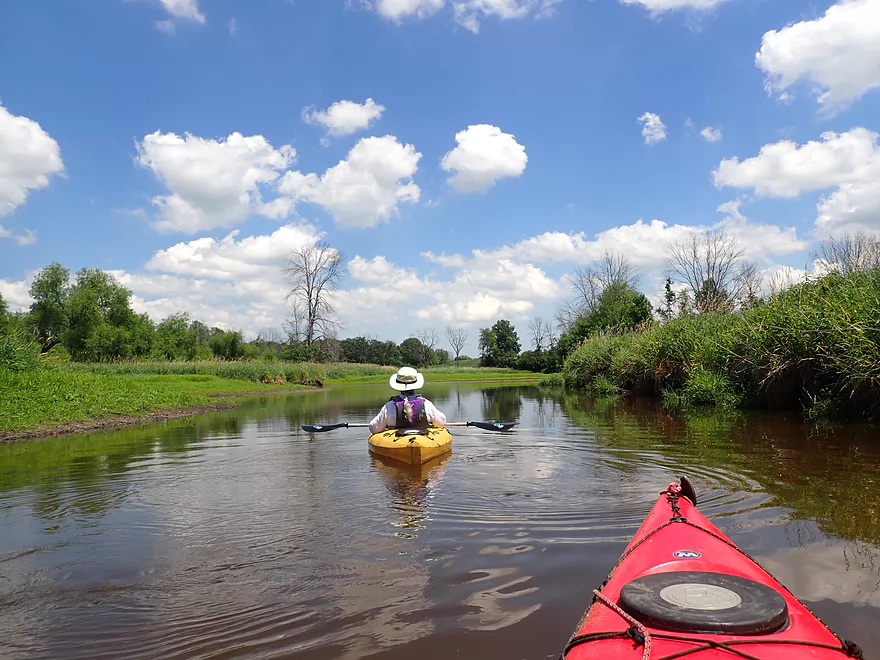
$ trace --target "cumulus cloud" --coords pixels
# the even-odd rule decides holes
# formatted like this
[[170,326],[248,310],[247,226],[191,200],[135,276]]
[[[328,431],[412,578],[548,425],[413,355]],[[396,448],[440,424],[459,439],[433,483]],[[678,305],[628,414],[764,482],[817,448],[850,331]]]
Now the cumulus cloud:
[[802,79],[811,80],[818,95],[818,102],[827,110],[840,108],[863,96],[869,90],[880,87],[880,2],[876,0],[842,0],[829,8],[823,16],[814,20],[798,22],[779,30],[771,30],[764,34],[761,48],[755,57],[756,66],[764,72],[767,91],[790,99],[792,86]]
[[446,0],[377,0],[375,7],[377,12],[384,17],[395,21],[399,21],[403,19],[412,17],[419,18],[425,18],[432,15],[444,7]]
[[721,128],[705,127],[700,132],[700,136],[705,140],[709,142],[713,143],[721,141],[723,137],[723,133]]
[[208,237],[180,243],[158,252],[145,264],[148,269],[180,275],[228,280],[234,280],[276,276],[287,257],[295,249],[315,244],[319,238],[317,230],[308,223],[283,225],[270,235],[252,236],[236,240],[240,233],[236,229],[220,240]]
[[473,125],[455,135],[455,139],[458,144],[456,148],[444,155],[441,161],[441,168],[448,172],[454,172],[449,181],[456,190],[463,193],[485,192],[501,179],[520,177],[525,170],[528,160],[525,147],[517,142],[513,135],[502,132],[500,128],[489,125]]
[[0,216],[8,215],[18,207],[24,204],[30,192],[48,187],[51,176],[63,174],[64,168],[58,143],[35,121],[26,117],[13,115],[0,103]]
[[[795,253],[806,248],[807,243],[799,239],[794,228],[784,228],[776,225],[756,223],[744,217],[739,211],[739,202],[729,202],[717,208],[725,217],[715,223],[704,225],[670,225],[658,219],[646,222],[640,219],[634,223],[610,228],[598,233],[592,238],[585,233],[546,232],[508,246],[503,246],[490,251],[474,250],[472,254],[476,261],[506,259],[519,263],[589,263],[598,260],[606,251],[619,252],[625,255],[635,267],[645,271],[664,267],[667,258],[666,247],[693,234],[723,229],[737,238],[749,258],[768,259],[775,255]],[[432,262],[451,267],[461,267],[469,261],[460,255],[437,255],[427,252],[422,255]]]
[[31,245],[36,243],[36,233],[30,229],[25,229],[23,234],[15,234],[13,231],[6,228],[2,225],[0,225],[0,238],[6,238],[15,241],[18,245],[23,246]]
[[159,2],[168,14],[170,18],[155,22],[156,27],[165,32],[170,34],[174,33],[177,21],[190,21],[201,24],[204,24],[206,20],[205,16],[199,9],[198,4],[198,0],[159,0]]
[[13,281],[0,279],[0,294],[8,305],[11,311],[19,311],[27,308],[32,304],[33,300],[28,293],[33,280],[33,274],[29,274],[23,281]]
[[646,112],[636,120],[644,124],[641,133],[644,138],[646,144],[655,144],[667,138],[666,127],[657,114]]
[[789,140],[763,146],[758,155],[740,162],[737,158],[723,160],[713,174],[716,185],[752,189],[759,195],[788,198],[797,197],[805,192],[837,188],[830,195],[821,197],[818,203],[817,229],[824,233],[837,234],[841,232],[861,230],[880,231],[880,146],[877,133],[859,127],[844,133],[825,132],[819,140],[799,145]]
[[108,271],[133,292],[132,305],[140,313],[146,312],[157,322],[173,312],[188,311],[190,317],[218,327],[244,330],[252,336],[263,327],[281,327],[287,312],[285,297],[288,287],[282,272],[291,251],[302,246],[315,244],[321,236],[314,225],[304,223],[288,224],[267,235],[240,237],[237,229],[221,239],[202,238],[180,243],[156,252],[141,272]]
[[620,2],[626,5],[639,5],[648,9],[651,13],[656,15],[670,11],[687,9],[698,10],[712,10],[728,0],[620,0]]
[[336,102],[325,110],[317,110],[313,108],[307,108],[303,110],[303,119],[310,124],[323,126],[326,130],[326,137],[338,137],[351,134],[368,128],[374,120],[379,119],[386,108],[375,102],[371,97],[362,104],[347,100]]
[[[457,271],[451,279],[439,280],[421,276],[412,270],[397,267],[383,256],[366,259],[357,256],[349,263],[349,272],[362,286],[342,291],[338,295],[349,316],[370,321],[381,321],[389,305],[398,304],[402,296],[415,302],[409,313],[416,318],[428,321],[444,322],[453,317],[460,322],[486,322],[504,315],[514,318],[525,318],[534,308],[535,302],[555,300],[568,291],[566,281],[552,279],[541,269],[531,264],[518,263],[502,256],[493,254],[487,257],[460,257],[453,266]],[[431,262],[437,258],[430,253],[421,255]],[[419,305],[419,301],[430,299],[430,304]]]
[[403,145],[392,135],[363,138],[352,148],[347,157],[321,175],[292,172],[285,174],[277,187],[280,192],[293,198],[322,206],[339,225],[350,227],[372,227],[398,213],[401,203],[418,203],[421,189],[412,180],[422,155],[410,144]]
[[295,150],[287,144],[276,150],[261,134],[246,137],[236,132],[221,140],[201,138],[188,133],[184,136],[156,131],[137,144],[137,163],[151,171],[168,189],[171,194],[154,197],[152,201],[159,210],[159,218],[152,224],[158,231],[175,231],[189,233],[237,224],[251,214],[277,219],[285,218],[292,210],[293,200],[278,198],[264,204],[261,187],[275,183],[295,158]]
[[[530,16],[540,19],[555,15],[556,7],[563,0],[454,0],[450,3],[453,8],[456,22],[463,27],[475,34],[479,32],[481,19],[492,17],[504,20],[524,18]],[[398,22],[408,18],[426,18],[434,15],[446,6],[446,0],[376,0],[375,9],[381,15],[391,20]]]
[[872,170],[880,156],[877,145],[878,134],[863,128],[859,127],[844,133],[825,132],[820,136],[822,141],[812,141],[799,145],[792,141],[786,140],[763,146],[758,155],[740,162],[736,157],[723,160],[713,174],[715,185],[719,187],[753,188],[760,195],[791,198],[796,197],[809,190],[817,190],[839,185],[846,182],[863,179]]

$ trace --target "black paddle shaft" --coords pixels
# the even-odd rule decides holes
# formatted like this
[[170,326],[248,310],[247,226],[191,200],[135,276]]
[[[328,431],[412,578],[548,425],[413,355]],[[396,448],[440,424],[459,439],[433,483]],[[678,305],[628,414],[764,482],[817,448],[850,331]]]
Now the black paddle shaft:
[[[461,426],[474,427],[490,431],[509,431],[517,422],[462,422],[447,424],[447,426]],[[368,427],[368,424],[337,423],[328,425],[302,425],[301,427],[304,431],[312,433],[320,433],[332,431],[341,428],[351,428]]]

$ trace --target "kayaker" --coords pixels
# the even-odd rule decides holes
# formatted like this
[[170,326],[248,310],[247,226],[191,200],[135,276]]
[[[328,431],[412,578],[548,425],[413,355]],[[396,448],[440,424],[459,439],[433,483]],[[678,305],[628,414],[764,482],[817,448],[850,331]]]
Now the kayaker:
[[390,398],[370,423],[370,433],[377,433],[389,428],[426,428],[430,426],[441,427],[445,426],[447,420],[445,414],[438,410],[432,402],[417,392],[424,384],[424,375],[411,367],[402,367],[390,379],[389,384],[392,389],[396,390],[400,393]]

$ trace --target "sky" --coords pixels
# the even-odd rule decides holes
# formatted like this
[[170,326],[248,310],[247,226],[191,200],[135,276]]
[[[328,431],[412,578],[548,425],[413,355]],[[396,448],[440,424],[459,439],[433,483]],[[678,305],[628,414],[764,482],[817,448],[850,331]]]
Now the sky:
[[253,337],[269,329],[281,330],[288,312],[284,266],[293,249],[324,241],[344,255],[346,268],[334,301],[342,322],[340,338],[360,335],[400,341],[422,330],[461,326],[470,333],[465,352],[475,355],[479,329],[504,318],[515,324],[525,349],[531,318],[550,320],[571,291],[570,273],[610,250],[625,255],[638,270],[642,291],[659,301],[669,245],[694,233],[724,228],[761,267],[766,282],[811,270],[813,252],[825,237],[880,229],[880,0],[777,2],[769,0],[201,0],[7,0],[0,5],[0,291],[13,310],[29,306],[28,287],[39,270],[56,260],[72,271],[101,267],[131,290],[133,307],[158,321],[175,312]]

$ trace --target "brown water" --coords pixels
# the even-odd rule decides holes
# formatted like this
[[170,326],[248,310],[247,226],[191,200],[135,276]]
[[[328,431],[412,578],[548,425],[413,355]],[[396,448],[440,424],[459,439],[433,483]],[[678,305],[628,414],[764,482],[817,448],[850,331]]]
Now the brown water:
[[301,423],[368,420],[388,396],[387,387],[366,387],[254,400],[235,410],[117,432],[0,447],[0,656],[4,658],[373,658],[385,660],[459,658],[556,659],[590,599],[666,484],[678,474],[688,474],[701,496],[701,510],[737,543],[759,560],[840,635],[860,642],[871,658],[880,644],[880,438],[877,427],[811,428],[791,414],[671,416],[649,401],[597,402],[527,386],[431,386],[424,390],[453,420],[518,419],[519,427],[507,435],[457,428],[451,456],[411,471],[370,457],[362,428],[311,436],[298,429]]

